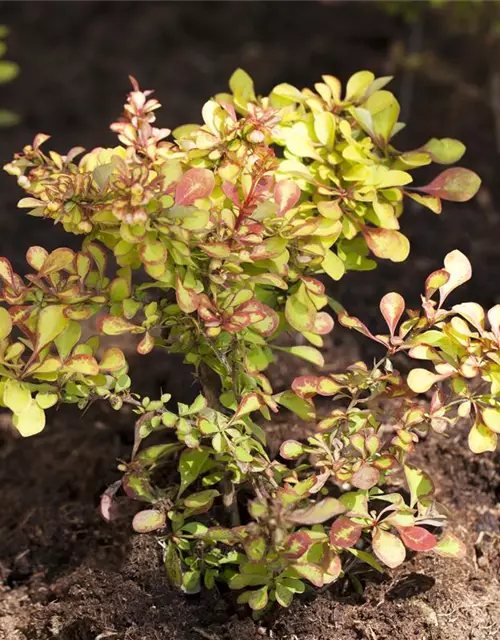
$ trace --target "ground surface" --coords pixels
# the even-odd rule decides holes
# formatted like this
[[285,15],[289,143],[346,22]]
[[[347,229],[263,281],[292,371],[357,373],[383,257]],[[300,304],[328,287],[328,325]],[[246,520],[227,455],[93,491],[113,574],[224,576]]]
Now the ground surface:
[[[476,275],[461,299],[470,295],[485,306],[500,302],[498,241],[500,230],[499,156],[495,138],[495,120],[489,97],[492,49],[483,36],[468,38],[447,34],[439,20],[427,19],[423,31],[424,64],[411,76],[401,67],[396,41],[407,42],[412,29],[379,12],[372,3],[272,3],[100,3],[0,2],[0,21],[10,24],[9,57],[22,64],[20,79],[2,89],[1,105],[16,109],[23,117],[23,125],[0,134],[1,164],[40,131],[54,134],[54,146],[62,151],[80,143],[88,148],[113,142],[106,126],[118,115],[130,72],[146,87],[155,87],[164,107],[160,120],[164,127],[198,119],[199,107],[208,96],[225,88],[229,75],[238,65],[247,68],[263,93],[282,80],[303,86],[317,80],[322,73],[335,73],[344,80],[354,71],[367,67],[379,74],[396,73],[395,90],[403,94],[410,125],[401,135],[400,148],[415,147],[434,135],[461,138],[470,149],[463,163],[483,176],[484,189],[471,204],[447,206],[442,217],[410,206],[403,219],[413,250],[405,266],[383,265],[373,274],[349,274],[333,292],[350,311],[375,325],[377,300],[387,291],[397,289],[416,305],[425,274],[441,265],[445,253],[456,246],[470,255]],[[133,537],[129,529],[112,527],[101,521],[95,508],[102,490],[115,479],[116,460],[130,452],[132,417],[94,408],[82,418],[72,408],[55,412],[44,434],[24,442],[13,437],[6,423],[0,432],[0,483],[3,501],[0,517],[0,640],[164,640],[207,640],[274,638],[282,640],[380,640],[396,635],[401,640],[494,640],[500,636],[500,526],[498,456],[475,458],[468,453],[462,432],[452,439],[429,438],[419,453],[435,476],[439,498],[454,511],[451,528],[467,542],[469,554],[463,562],[451,562],[425,555],[412,560],[380,582],[368,581],[362,599],[346,585],[295,602],[291,609],[259,625],[237,616],[230,600],[207,594],[188,600],[167,589],[155,541]],[[0,177],[0,255],[9,255],[17,269],[24,269],[24,252],[31,243],[54,247],[69,241],[48,223],[27,219],[14,208],[20,193],[10,177]],[[169,389],[179,401],[193,390],[188,372],[183,376],[135,362],[144,390]],[[327,352],[327,362],[340,367],[353,357],[373,355],[367,345],[337,332]],[[270,434],[272,442],[301,433],[301,426],[283,419]],[[291,374],[284,362],[273,372],[277,382]]]

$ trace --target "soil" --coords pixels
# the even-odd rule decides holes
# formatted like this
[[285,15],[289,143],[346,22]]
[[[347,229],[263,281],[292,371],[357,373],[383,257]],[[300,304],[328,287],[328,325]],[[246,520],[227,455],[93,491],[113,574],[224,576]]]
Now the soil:
[[[397,43],[414,42],[415,28],[387,15],[374,3],[306,2],[283,3],[105,2],[0,2],[0,19],[11,27],[8,58],[19,62],[23,71],[16,81],[2,89],[1,105],[18,111],[23,124],[0,133],[0,161],[4,163],[39,131],[54,133],[53,146],[61,151],[80,143],[88,148],[113,143],[106,125],[118,115],[130,72],[146,87],[155,87],[163,105],[162,125],[173,127],[185,121],[198,121],[200,106],[208,96],[225,89],[229,75],[239,65],[249,70],[262,93],[283,80],[302,86],[314,82],[323,73],[335,73],[345,80],[353,71],[368,67],[378,74],[396,73],[395,90],[402,94],[410,125],[401,135],[400,148],[414,148],[434,135],[460,137],[469,147],[463,163],[481,174],[484,187],[472,203],[447,205],[441,217],[414,206],[404,214],[404,228],[412,243],[412,254],[405,265],[382,264],[375,273],[349,274],[332,292],[351,311],[377,330],[377,302],[386,291],[397,289],[416,305],[425,275],[441,265],[445,252],[458,247],[472,257],[474,281],[460,293],[462,301],[469,295],[485,306],[500,302],[498,283],[500,222],[499,151],[495,138],[495,111],[489,97],[493,47],[482,32],[468,36],[452,34],[441,19],[428,15],[422,33],[423,64],[411,73],[398,52]],[[0,484],[4,501],[0,516],[0,640],[201,640],[251,640],[265,637],[283,640],[381,640],[396,634],[402,640],[493,640],[500,637],[500,483],[498,454],[476,457],[469,453],[460,428],[450,438],[430,437],[420,446],[418,456],[435,478],[438,498],[452,510],[449,528],[467,542],[468,554],[464,561],[449,561],[424,553],[379,580],[366,576],[362,596],[345,580],[320,593],[309,592],[285,611],[277,611],[257,624],[237,610],[228,595],[212,593],[186,598],[169,589],[163,572],[159,547],[152,538],[133,536],[129,525],[111,526],[101,520],[96,508],[102,491],[117,478],[116,461],[130,455],[133,416],[93,406],[83,417],[72,407],[54,411],[44,433],[27,440],[16,437],[5,415],[0,415]],[[78,243],[44,221],[29,220],[14,208],[20,192],[10,177],[0,177],[0,255],[8,255],[17,269],[23,272],[25,250],[31,244],[54,246]],[[147,363],[137,359],[131,364],[141,391],[156,394],[161,387],[183,402],[197,391],[190,374],[175,361]],[[339,368],[359,357],[372,358],[371,346],[336,328],[325,354],[329,366]],[[285,416],[268,432],[273,450],[284,436],[301,437],[305,426]],[[271,371],[277,387],[297,373],[297,365],[283,358]]]

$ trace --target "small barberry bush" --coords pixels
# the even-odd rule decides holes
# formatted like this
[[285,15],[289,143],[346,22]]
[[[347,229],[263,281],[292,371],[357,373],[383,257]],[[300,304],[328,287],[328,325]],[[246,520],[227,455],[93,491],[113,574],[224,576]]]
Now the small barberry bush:
[[[0,259],[2,285],[0,397],[20,433],[27,437],[44,429],[46,409],[58,403],[76,403],[82,409],[97,398],[107,399],[116,410],[129,403],[138,417],[131,461],[121,465],[124,478],[105,491],[100,510],[111,520],[120,490],[143,505],[132,520],[137,533],[157,532],[170,581],[189,594],[222,582],[241,592],[238,601],[259,612],[275,601],[286,607],[308,582],[319,588],[366,563],[378,571],[403,563],[407,549],[461,557],[465,546],[451,534],[435,535],[445,519],[434,499],[432,479],[409,460],[416,443],[429,429],[446,432],[461,418],[471,417],[470,446],[474,452],[493,451],[500,428],[500,305],[486,312],[474,302],[444,308],[449,294],[472,275],[465,255],[454,250],[425,283],[421,311],[407,310],[400,294],[388,293],[379,304],[389,332],[378,336],[327,297],[321,275],[337,281],[349,271],[374,269],[377,258],[404,261],[410,244],[399,228],[405,197],[440,213],[443,200],[466,201],[478,191],[480,179],[466,168],[447,168],[425,187],[411,187],[411,170],[430,163],[449,164],[459,160],[466,148],[454,139],[433,139],[414,151],[398,152],[390,140],[401,128],[398,101],[384,87],[390,81],[363,70],[350,78],[343,93],[338,79],[328,75],[311,90],[280,84],[267,97],[256,97],[250,77],[240,69],[230,79],[231,94],[219,94],[202,107],[203,125],[185,125],[172,132],[154,127],[158,102],[134,83],[122,119],[112,125],[121,145],[111,149],[97,148],[75,161],[85,150],[74,148],[65,156],[41,150],[48,136],[40,135],[5,167],[27,193],[19,205],[84,237],[81,250],[30,248],[26,257],[32,273],[21,279],[6,258]],[[141,355],[156,349],[181,353],[196,372],[203,391],[192,404],[172,407],[168,393],[155,400],[134,394],[124,353],[115,346],[100,348],[98,335],[83,341],[81,325],[95,315],[101,336],[130,335]],[[299,376],[288,390],[275,393],[265,373],[275,351],[286,351],[321,368],[323,338],[334,326],[328,304],[338,311],[338,322],[382,344],[387,354],[371,368],[358,361],[341,374]],[[269,456],[264,428],[253,419],[258,412],[267,420],[282,406],[313,422],[316,396],[331,397],[330,410],[322,414],[314,434],[303,441],[285,440],[277,460]],[[392,357],[401,353],[429,363],[429,368],[414,368],[406,378],[394,368]],[[285,331],[301,334],[296,346],[286,347],[275,339]],[[433,389],[430,405],[418,396]],[[407,497],[397,488],[405,478]],[[142,445],[154,433],[156,445]]]

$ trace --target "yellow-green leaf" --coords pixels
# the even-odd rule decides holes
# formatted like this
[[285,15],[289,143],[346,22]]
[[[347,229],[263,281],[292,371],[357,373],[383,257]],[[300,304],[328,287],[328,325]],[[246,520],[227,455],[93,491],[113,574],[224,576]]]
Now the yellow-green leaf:
[[37,403],[31,403],[29,407],[22,412],[13,416],[13,423],[16,428],[23,437],[27,437],[35,435],[43,430],[46,422],[45,412],[39,407]]
[[0,306],[0,341],[10,335],[12,328],[12,320],[10,315],[8,311],[4,308]]

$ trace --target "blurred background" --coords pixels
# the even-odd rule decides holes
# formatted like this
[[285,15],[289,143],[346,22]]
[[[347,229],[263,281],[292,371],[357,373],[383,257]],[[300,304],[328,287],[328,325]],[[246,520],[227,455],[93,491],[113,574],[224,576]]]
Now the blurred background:
[[[461,204],[447,203],[440,217],[412,202],[406,208],[401,224],[413,247],[405,265],[382,264],[376,272],[350,273],[331,291],[350,311],[377,326],[379,297],[396,288],[412,304],[417,306],[425,275],[441,265],[446,252],[458,247],[472,259],[475,277],[463,293],[488,306],[500,301],[500,3],[465,1],[398,2],[318,0],[299,2],[30,2],[0,2],[0,23],[9,27],[4,58],[18,63],[20,75],[0,87],[0,106],[17,114],[20,123],[0,129],[0,164],[4,164],[39,132],[53,135],[47,146],[64,153],[72,146],[106,146],[115,143],[108,126],[121,112],[125,94],[129,90],[128,73],[136,76],[142,88],[154,88],[163,108],[158,115],[159,125],[173,128],[181,123],[199,122],[201,106],[213,94],[226,90],[230,74],[240,65],[252,75],[258,92],[264,94],[280,82],[309,87],[325,73],[336,75],[344,82],[356,70],[369,69],[379,75],[395,75],[391,87],[402,104],[402,119],[409,125],[394,141],[399,150],[418,147],[432,137],[457,137],[469,148],[461,164],[476,171],[483,179],[483,188],[472,202]],[[8,255],[17,270],[25,270],[24,254],[30,244],[41,244],[51,249],[61,245],[78,246],[79,238],[67,236],[49,222],[28,217],[15,206],[22,193],[14,179],[2,172],[0,176],[0,255]],[[426,167],[416,179],[426,180],[429,172]]]

